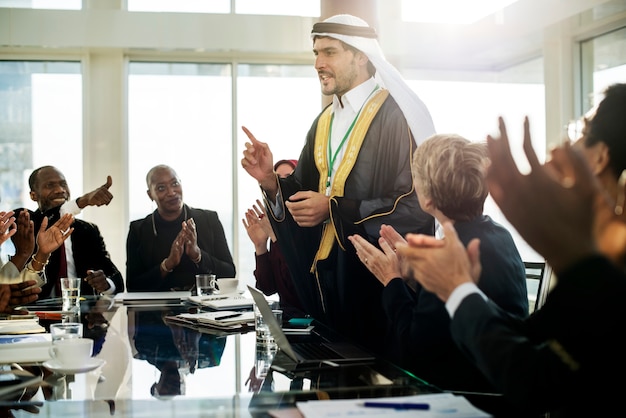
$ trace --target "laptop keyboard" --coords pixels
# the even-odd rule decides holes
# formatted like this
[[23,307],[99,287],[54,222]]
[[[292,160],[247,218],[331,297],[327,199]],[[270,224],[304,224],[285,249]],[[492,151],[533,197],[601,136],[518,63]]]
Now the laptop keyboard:
[[336,359],[341,357],[333,350],[325,346],[318,343],[297,343],[292,345],[293,350],[303,358],[309,360],[319,360]]

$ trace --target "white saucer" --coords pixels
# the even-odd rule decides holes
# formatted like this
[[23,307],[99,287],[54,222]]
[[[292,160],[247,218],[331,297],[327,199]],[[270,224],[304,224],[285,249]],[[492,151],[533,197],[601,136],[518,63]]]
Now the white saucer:
[[91,371],[105,364],[106,362],[104,359],[90,358],[87,363],[81,366],[77,367],[68,367],[61,364],[56,360],[52,359],[44,362],[43,365],[50,370],[62,374],[73,374],[82,373],[86,372]]

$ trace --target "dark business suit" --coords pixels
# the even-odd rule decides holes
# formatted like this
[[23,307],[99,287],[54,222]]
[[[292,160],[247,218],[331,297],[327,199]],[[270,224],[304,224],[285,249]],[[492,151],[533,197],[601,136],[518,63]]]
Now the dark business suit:
[[[236,271],[230,250],[227,243],[223,227],[215,211],[192,208],[186,205],[180,217],[172,221],[166,221],[159,215],[157,210],[143,219],[137,220],[131,222],[127,239],[127,285],[129,291],[168,291],[174,288],[179,289],[190,289],[195,283],[195,275],[202,273],[212,273],[218,277],[235,277]],[[187,255],[183,253],[180,264],[164,277],[161,276],[160,264],[168,256],[173,242],[180,231],[185,218],[194,218],[197,234],[197,243],[202,255],[200,263],[196,265]]]
[[573,416],[619,416],[618,410],[623,409],[624,377],[626,373],[626,352],[622,343],[624,327],[626,323],[626,277],[620,269],[602,256],[586,258],[558,274],[559,280],[541,309],[525,320],[510,317],[491,302],[485,302],[478,293],[466,297],[459,306],[451,323],[451,331],[455,341],[473,360],[494,385],[523,411],[551,411],[550,417]]
[[[390,336],[389,357],[421,378],[446,390],[486,392],[496,392],[494,388],[476,367],[459,349],[453,340],[450,331],[450,318],[443,302],[434,294],[425,290],[418,284],[416,294],[409,290],[402,279],[394,279],[383,289],[383,303],[388,320]],[[465,245],[475,238],[479,238],[480,242],[482,271],[478,283],[480,289],[506,311],[520,317],[526,317],[528,313],[528,304],[524,265],[510,233],[485,214],[470,221],[454,222],[460,241]]]
[[[75,229],[70,238],[73,256],[77,277],[84,279],[87,275],[87,270],[102,270],[107,277],[112,280],[116,287],[115,294],[124,291],[124,284],[123,277],[110,258],[103,239],[98,228],[95,224],[76,218],[71,227]],[[39,295],[39,299],[49,298],[59,279],[59,272],[61,247],[52,253],[49,260],[49,264],[45,267],[46,283],[42,287],[42,291]],[[50,219],[48,226],[59,220],[60,207],[56,207],[42,214],[39,210],[34,212],[29,210],[31,218],[35,225],[35,231],[39,230],[44,215]],[[81,283],[81,295],[93,295],[97,292],[84,280]],[[57,297],[62,296],[57,293]]]

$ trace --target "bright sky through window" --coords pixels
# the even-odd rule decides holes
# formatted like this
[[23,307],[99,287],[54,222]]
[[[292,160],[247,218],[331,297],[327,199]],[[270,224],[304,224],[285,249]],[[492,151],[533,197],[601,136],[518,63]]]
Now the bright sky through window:
[[439,0],[435,1],[429,0],[402,0],[402,17],[403,21],[433,23],[469,24],[500,10],[518,0]]

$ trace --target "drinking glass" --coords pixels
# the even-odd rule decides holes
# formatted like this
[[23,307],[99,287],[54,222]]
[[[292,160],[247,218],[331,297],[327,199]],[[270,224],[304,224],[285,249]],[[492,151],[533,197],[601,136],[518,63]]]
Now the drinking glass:
[[60,278],[62,298],[63,305],[61,310],[68,311],[73,310],[79,307],[80,299],[80,292],[81,278]]

